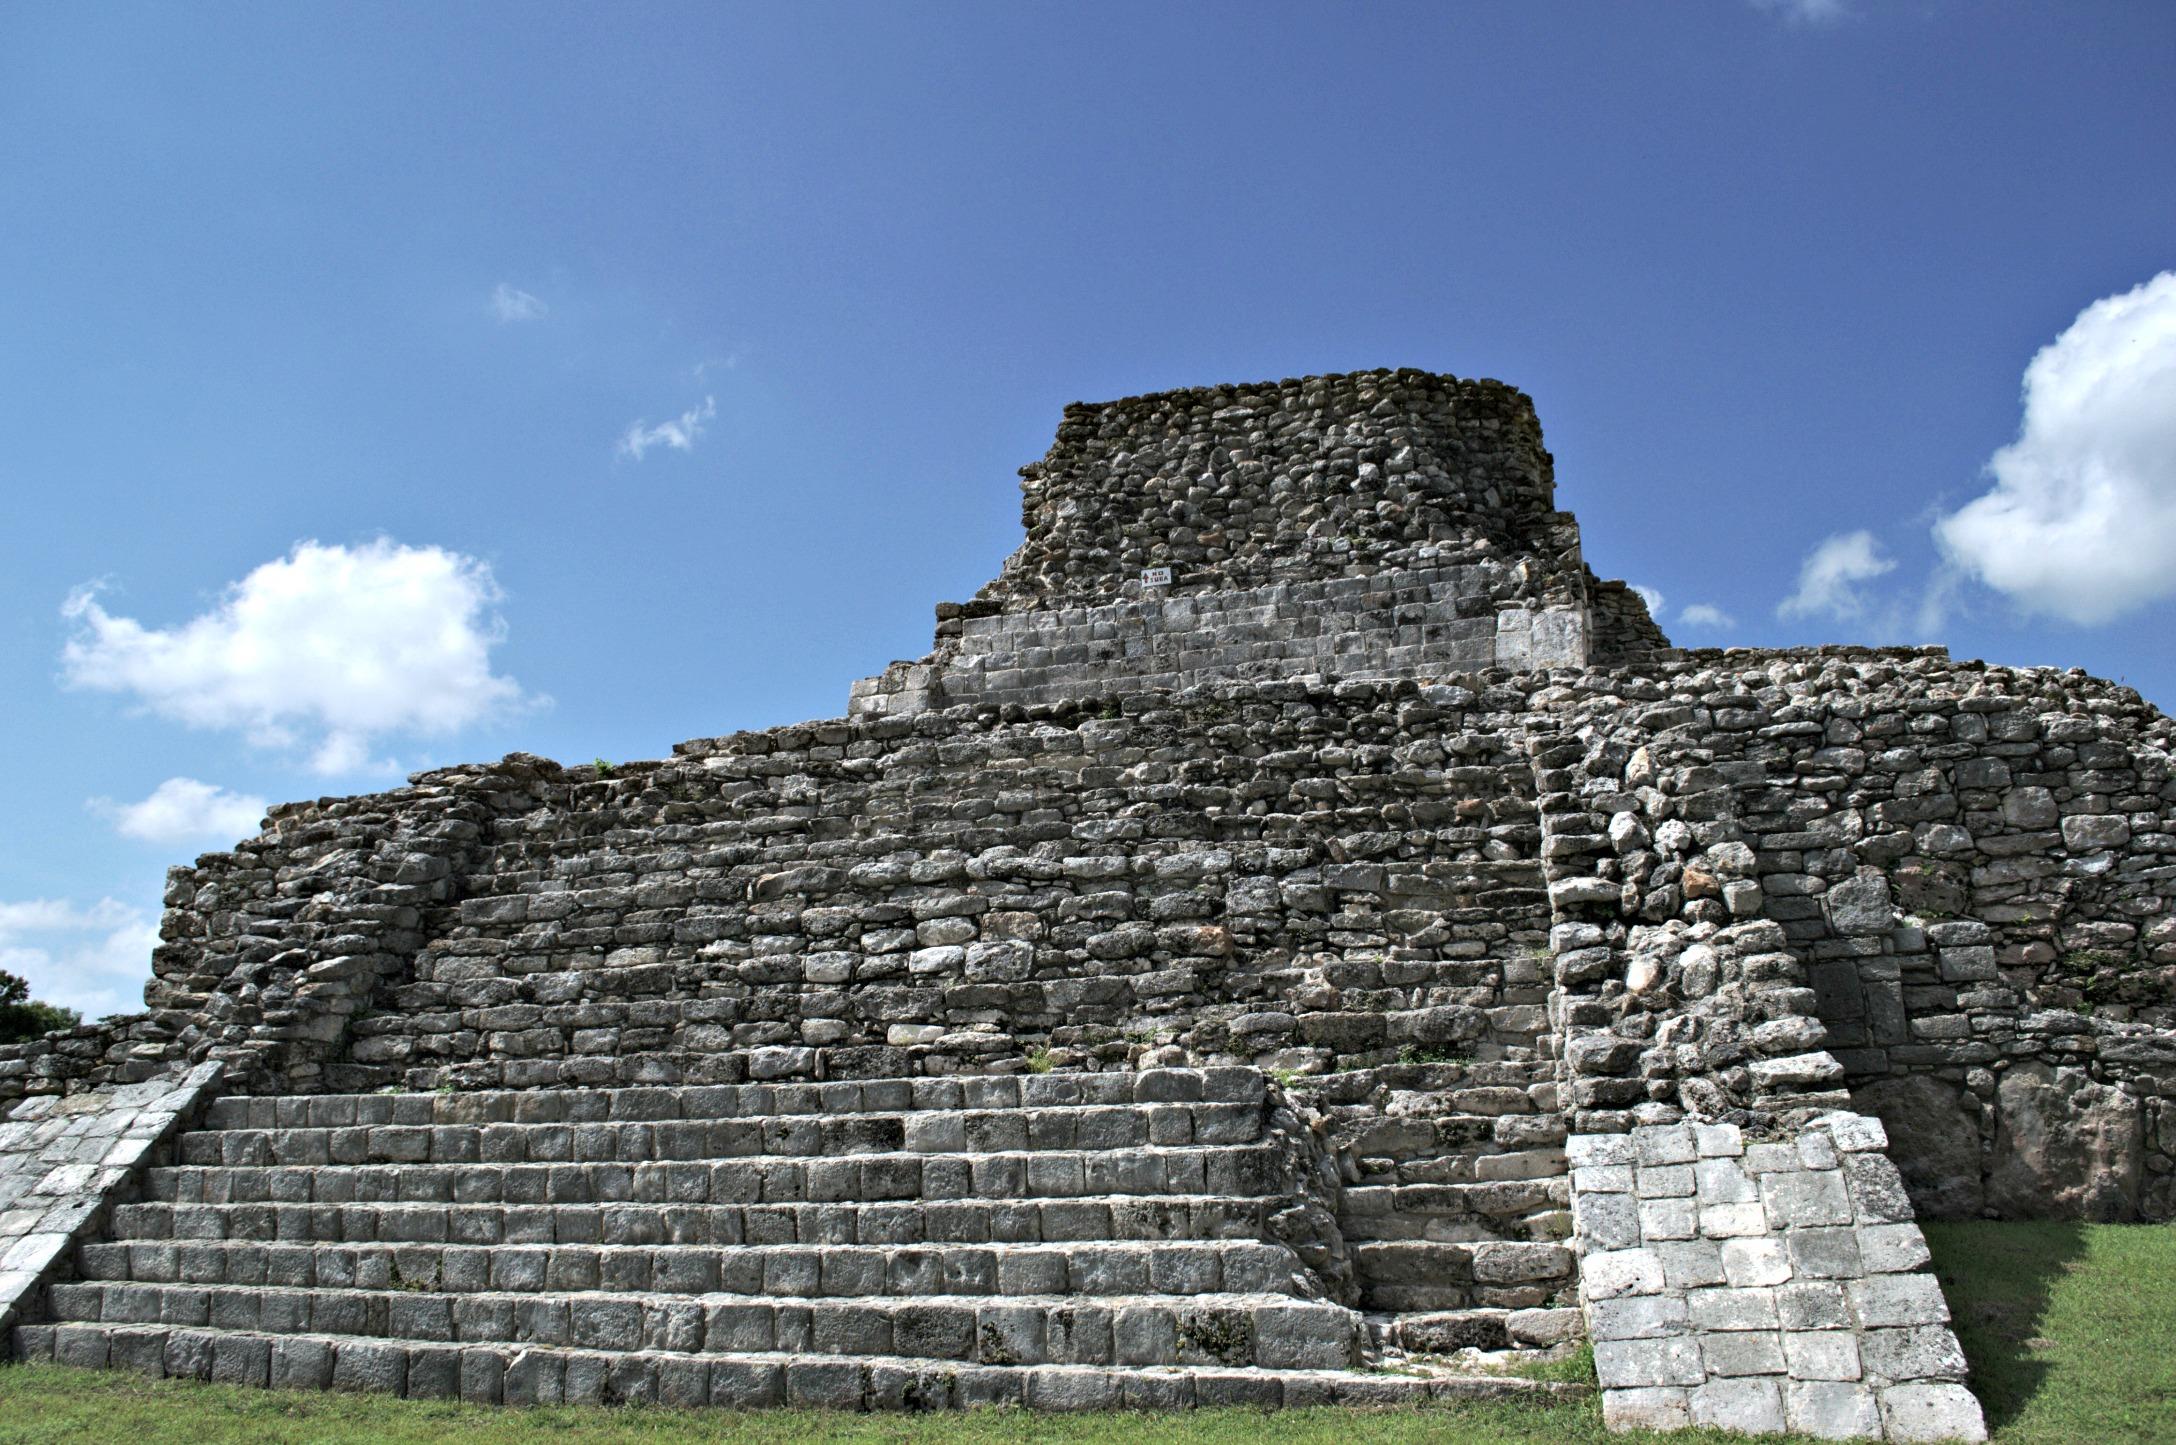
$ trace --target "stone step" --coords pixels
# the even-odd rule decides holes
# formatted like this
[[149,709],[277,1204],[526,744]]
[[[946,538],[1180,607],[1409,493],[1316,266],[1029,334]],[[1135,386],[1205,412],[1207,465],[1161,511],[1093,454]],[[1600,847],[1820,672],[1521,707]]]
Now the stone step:
[[[1396,1127],[1365,1126],[1354,1135],[1338,1135],[1339,1142],[1356,1152],[1363,1186],[1470,1184],[1555,1178],[1569,1175],[1560,1143],[1528,1144],[1517,1130],[1487,1129],[1488,1120],[1391,1120],[1383,1122]],[[1554,1131],[1555,1119],[1493,1120],[1498,1127],[1507,1123],[1545,1123],[1541,1136]]]
[[[1437,1157],[1482,1157],[1505,1153],[1523,1153],[1541,1149],[1556,1149],[1560,1155],[1566,1131],[1562,1116],[1553,1112],[1479,1113],[1446,1110],[1441,1112],[1389,1112],[1370,1117],[1346,1113],[1336,1122],[1355,1147],[1370,1152],[1386,1151],[1418,1159]],[[1550,1161],[1561,1173],[1561,1160]]]
[[1569,1396],[1584,1390],[1499,1375],[1390,1374],[1220,1366],[1150,1367],[985,1364],[890,1355],[827,1355],[798,1351],[718,1354],[391,1342],[320,1334],[277,1335],[209,1328],[64,1324],[18,1327],[13,1336],[18,1357],[254,1386],[363,1390],[491,1405],[630,1404],[747,1409],[786,1406],[843,1410],[918,1410],[1014,1405],[1046,1410],[1182,1408],[1235,1405],[1268,1408],[1320,1405],[1383,1406],[1434,1400]]
[[1399,1350],[1414,1354],[1443,1355],[1466,1349],[1489,1351],[1549,1348],[1584,1336],[1584,1324],[1577,1306],[1520,1309],[1486,1308],[1371,1315],[1366,1320],[1371,1346],[1378,1350]]
[[736,1245],[1061,1243],[1071,1241],[1261,1239],[1284,1200],[1205,1196],[1118,1196],[1036,1201],[964,1200],[762,1205],[618,1204],[605,1205],[342,1203],[151,1203],[117,1206],[110,1216],[109,1238],[119,1241],[251,1240],[268,1243]]
[[724,1204],[976,1199],[1019,1200],[1119,1195],[1209,1195],[1257,1198],[1275,1193],[1284,1164],[1276,1146],[1265,1144],[929,1154],[875,1153],[828,1158],[749,1157],[720,1161],[399,1164],[391,1163],[320,1166],[189,1164],[147,1171],[147,1198],[167,1202],[352,1202],[609,1204],[626,1202]]
[[1408,1102],[1406,1106],[1381,1115],[1345,1110],[1331,1111],[1343,1117],[1376,1117],[1400,1123],[1452,1122],[1471,1131],[1477,1144],[1490,1141],[1499,1125],[1515,1130],[1536,1127],[1540,1121],[1555,1119],[1555,1112],[1537,1103],[1529,1089],[1515,1086],[1483,1086],[1465,1090],[1426,1094]]
[[1349,1368],[1360,1359],[1360,1317],[1341,1306],[1272,1294],[1116,1295],[1103,1297],[930,1295],[907,1298],[831,1298],[605,1291],[451,1293],[443,1290],[240,1288],[209,1285],[82,1282],[51,1286],[50,1309],[55,1323],[204,1327],[264,1334],[313,1334],[440,1344],[487,1344],[719,1354],[781,1352],[912,1357],[1001,1364],[1252,1365],[1267,1368]]
[[1302,1076],[1298,1083],[1320,1094],[1331,1106],[1360,1103],[1385,1088],[1395,1093],[1438,1095],[1479,1088],[1512,1088],[1523,1092],[1554,1085],[1554,1065],[1545,1061],[1519,1060],[1429,1061],[1417,1058],[1331,1074]]
[[1448,1243],[1502,1235],[1502,1231],[1569,1209],[1569,1175],[1472,1183],[1347,1186],[1339,1205],[1339,1223],[1346,1240],[1427,1240]]
[[204,1124],[208,1129],[330,1127],[390,1124],[416,1126],[501,1123],[655,1122],[912,1112],[922,1110],[979,1111],[1154,1103],[1258,1103],[1267,1095],[1264,1075],[1248,1067],[956,1077],[952,1078],[898,1078],[812,1083],[268,1096],[234,1096],[215,1101]]
[[178,1162],[201,1165],[316,1165],[377,1163],[513,1163],[630,1159],[673,1160],[773,1157],[835,1158],[843,1155],[1134,1149],[1146,1146],[1227,1145],[1255,1142],[1262,1135],[1263,1106],[1252,1104],[1134,1104],[999,1110],[951,1110],[741,1119],[574,1123],[402,1124],[198,1130],[178,1140]]
[[1568,1246],[1548,1241],[1497,1241],[1457,1242],[1381,1241],[1357,1243],[1350,1249],[1353,1266],[1367,1308],[1400,1312],[1457,1310],[1478,1306],[1523,1308],[1558,1302],[1574,1285],[1574,1258]]
[[940,1295],[1304,1294],[1312,1292],[1292,1252],[1283,1245],[1249,1241],[952,1245],[897,1248],[851,1245],[700,1246],[538,1245],[372,1245],[268,1244],[244,1240],[85,1244],[77,1250],[78,1273],[88,1282],[385,1290],[433,1289],[448,1292],[614,1291],[844,1298]]

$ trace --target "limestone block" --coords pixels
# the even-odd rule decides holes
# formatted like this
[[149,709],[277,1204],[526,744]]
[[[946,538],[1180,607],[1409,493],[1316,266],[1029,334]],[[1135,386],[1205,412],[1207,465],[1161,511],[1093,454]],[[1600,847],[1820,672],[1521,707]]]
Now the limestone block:
[[1967,1370],[1965,1358],[1952,1331],[1944,1325],[1925,1325],[1893,1329],[1868,1329],[1859,1338],[1859,1348],[1865,1370],[1870,1375],[1886,1381],[1907,1381],[1923,1379],[1964,1380]]
[[1863,1373],[1860,1337],[1847,1330],[1806,1331],[1793,1329],[1782,1336],[1788,1373],[1794,1380],[1839,1381],[1857,1381]]
[[1838,1440],[1878,1438],[1884,1425],[1874,1391],[1855,1383],[1795,1379],[1785,1387],[1785,1422],[1787,1429],[1817,1438]]
[[1874,1276],[1846,1283],[1844,1289],[1853,1314],[1859,1325],[1868,1330],[1906,1326],[1947,1323],[1950,1315],[1937,1281],[1931,1274]]
[[1842,1079],[1845,1073],[1843,1066],[1828,1052],[1823,1050],[1770,1059],[1755,1060],[1749,1067],[1756,1088],[1773,1090],[1828,1083]]
[[1611,1431],[1644,1431],[1665,1432],[1688,1429],[1692,1426],[1688,1393],[1683,1387],[1663,1387],[1606,1388],[1602,1402],[1604,1426]]
[[1632,1165],[1637,1157],[1631,1136],[1624,1134],[1577,1134],[1567,1139],[1565,1147],[1568,1161],[1574,1168],[1610,1165]]
[[1572,1201],[1575,1235],[1588,1250],[1618,1250],[1636,1247],[1641,1243],[1637,1199],[1625,1194],[1602,1194],[1576,1193]]
[[1729,1377],[1781,1375],[1786,1370],[1780,1335],[1772,1331],[1716,1331],[1703,1334],[1701,1340],[1704,1361],[1712,1376]]
[[1887,878],[1874,870],[1865,870],[1850,880],[1831,886],[1822,902],[1830,924],[1837,933],[1847,935],[1886,934],[1894,925],[1894,909]]
[[1731,1241],[1765,1234],[1769,1228],[1764,1211],[1759,1203],[1736,1203],[1701,1207],[1699,1213],[1700,1234],[1710,1239]]
[[1685,1242],[1664,1242],[1653,1245],[1653,1251],[1663,1266],[1667,1288],[1675,1290],[1692,1290],[1726,1283],[1719,1245],[1712,1240],[1693,1240]]
[[2039,829],[2055,826],[2060,816],[2060,809],[2051,792],[2044,787],[2029,786],[2011,789],[2003,798],[2001,808],[2003,818],[2011,827],[2019,829]]
[[1751,1378],[1716,1378],[1692,1390],[1689,1403],[1694,1426],[1737,1431],[1752,1434],[1781,1433],[1785,1420],[1781,1383],[1773,1379]]
[[1684,1334],[1688,1326],[1688,1305],[1683,1297],[1657,1296],[1629,1296],[1589,1301],[1586,1312],[1589,1334],[1598,1342],[1665,1338]]
[[1662,1199],[1644,1199],[1640,1202],[1639,1215],[1642,1237],[1650,1243],[1694,1239],[1699,1233],[1699,1207],[1690,1198],[1666,1198]]
[[1983,1441],[1988,1438],[1983,1414],[1976,1398],[1962,1384],[1918,1383],[1886,1387],[1879,1391],[1879,1409],[1888,1440],[1895,1442]]
[[1997,1128],[1987,1180],[1987,1203],[2007,1217],[2062,1217],[2112,1221],[2136,1218],[2144,1158],[2143,1111],[2137,1098],[2124,1090],[2092,1082],[2082,1069],[2027,1062],[2003,1073],[1996,1097]]
[[1687,1336],[1665,1338],[1595,1340],[1594,1351],[1598,1381],[1605,1391],[1660,1386],[1699,1386],[1708,1379],[1697,1339]]
[[[1848,1228],[1811,1227],[1790,1229],[1785,1235],[1784,1240],[1794,1276],[1801,1279],[1854,1278],[1869,1270],[1861,1252],[1861,1235]],[[1885,1228],[1913,1228],[1909,1226],[1878,1226]]]
[[1690,1323],[1696,1330],[1713,1331],[1777,1330],[1779,1323],[1774,1289],[1766,1287],[1726,1287],[1691,1290],[1686,1296]]
[[1726,1239],[1721,1243],[1720,1252],[1725,1277],[1733,1288],[1744,1288],[1778,1285],[1790,1279],[1792,1271],[1781,1239],[1768,1237]]
[[1832,1167],[1773,1173],[1761,1177],[1760,1193],[1769,1218],[1776,1226],[1798,1229],[1849,1224],[1855,1216],[1843,1175]]
[[1829,1330],[1850,1328],[1854,1323],[1843,1288],[1840,1284],[1829,1282],[1798,1281],[1780,1287],[1776,1293],[1778,1312],[1786,1330]]
[[1555,880],[1548,885],[1549,900],[1554,908],[1565,909],[1588,905],[1617,905],[1622,899],[1622,885],[1609,879],[1575,877]]
[[1645,1167],[1691,1164],[1697,1157],[1690,1126],[1683,1125],[1650,1126],[1638,1130],[1633,1134],[1634,1148],[1638,1162]]
[[1758,1182],[1747,1174],[1738,1159],[1729,1157],[1701,1159],[1695,1167],[1696,1195],[1703,1205],[1747,1204],[1758,1202],[1760,1196]]
[[1857,1229],[1858,1253],[1868,1273],[1893,1273],[1919,1269],[1928,1264],[1931,1258],[1924,1236],[1916,1223],[1864,1224]]

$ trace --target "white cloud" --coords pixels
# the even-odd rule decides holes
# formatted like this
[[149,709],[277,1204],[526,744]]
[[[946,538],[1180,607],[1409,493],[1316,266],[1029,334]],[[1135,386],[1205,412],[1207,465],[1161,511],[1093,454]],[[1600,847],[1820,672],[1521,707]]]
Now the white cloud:
[[143,984],[150,978],[150,952],[158,941],[156,923],[140,910],[107,898],[86,909],[63,900],[0,901],[0,968],[26,978],[34,999],[80,1010],[88,1018],[141,1009]]
[[650,426],[639,420],[629,426],[617,445],[619,454],[639,462],[649,449],[660,445],[683,452],[690,451],[716,413],[714,397],[706,396],[702,405],[684,412],[677,418]]
[[1684,625],[1699,628],[1726,629],[1735,627],[1736,623],[1733,617],[1714,605],[1703,603],[1694,603],[1683,608],[1680,613],[1680,620]]
[[1866,598],[1860,584],[1894,570],[1896,562],[1881,555],[1881,547],[1870,532],[1861,530],[1826,538],[1808,554],[1801,568],[1797,590],[1776,609],[1780,618],[1821,615],[1840,620],[1854,618],[1865,612]]
[[268,803],[263,797],[238,793],[190,778],[177,776],[162,783],[143,801],[120,805],[107,799],[93,799],[92,808],[113,818],[117,831],[126,836],[156,843],[180,843],[206,839],[231,840],[256,835]]
[[1913,636],[1926,641],[1938,641],[1947,629],[1952,613],[1957,610],[1966,577],[1954,562],[1946,559],[1935,568],[1914,609],[1911,627]]
[[1665,596],[1659,589],[1635,584],[1628,584],[1630,590],[1639,596],[1646,605],[1650,617],[1659,621],[1664,609]]
[[1934,534],[1949,563],[2009,596],[2028,612],[2048,614],[2082,625],[2098,625],[2176,593],[2176,367],[2176,272],[2165,272],[2127,293],[2095,301],[2029,363],[2023,378],[2023,413],[2018,438],[1995,453],[1986,467],[1994,488],[1934,524]]
[[549,313],[549,305],[534,295],[502,281],[493,291],[490,301],[491,311],[501,323],[511,323],[541,319]]
[[407,547],[382,539],[356,548],[307,541],[229,587],[215,609],[164,630],[106,612],[94,588],[79,589],[62,608],[76,629],[63,651],[63,681],[72,686],[132,695],[152,712],[193,727],[240,730],[259,746],[312,746],[314,770],[329,775],[364,767],[375,740],[392,733],[445,734],[524,700],[518,683],[491,671],[490,649],[503,639],[503,625],[491,609],[501,595],[486,563],[436,547]]
[[1844,0],[1751,0],[1756,8],[1782,15],[1793,23],[1815,25],[1834,23],[1850,16],[1852,12]]

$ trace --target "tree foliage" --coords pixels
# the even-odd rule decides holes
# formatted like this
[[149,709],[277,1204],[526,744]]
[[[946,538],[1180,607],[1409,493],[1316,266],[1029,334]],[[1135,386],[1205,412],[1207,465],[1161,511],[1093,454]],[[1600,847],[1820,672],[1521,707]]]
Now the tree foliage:
[[0,969],[0,1043],[13,1043],[37,1037],[50,1031],[75,1027],[82,1022],[79,1011],[32,1000],[28,981],[12,972]]

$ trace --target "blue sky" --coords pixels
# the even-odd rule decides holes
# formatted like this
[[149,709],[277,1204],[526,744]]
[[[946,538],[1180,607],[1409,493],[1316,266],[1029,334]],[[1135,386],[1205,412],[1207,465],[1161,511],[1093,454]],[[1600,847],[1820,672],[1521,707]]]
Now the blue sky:
[[2002,662],[2079,665],[2176,704],[2176,471],[2176,191],[2176,6],[1697,0],[1668,4],[1006,4],[245,6],[13,5],[0,10],[0,639],[12,771],[0,844],[0,963],[91,1014],[136,1006],[164,867],[239,836],[258,801],[375,789],[418,767],[523,749],[571,760],[660,756],[677,739],[842,712],[848,680],[927,649],[932,603],[969,596],[1017,538],[1016,468],[1042,454],[1065,401],[1390,364],[1505,378],[1533,394],[1596,570],[1657,590],[1683,644],[1933,641]]

